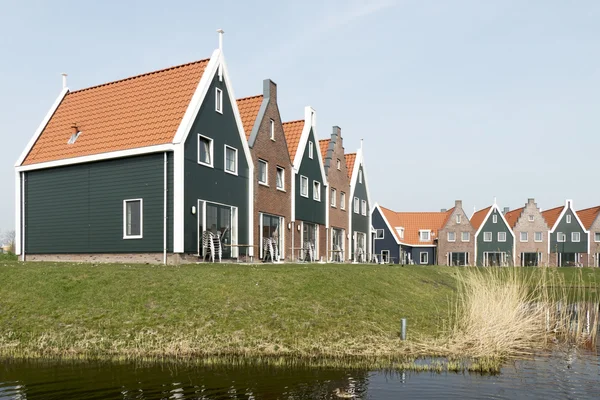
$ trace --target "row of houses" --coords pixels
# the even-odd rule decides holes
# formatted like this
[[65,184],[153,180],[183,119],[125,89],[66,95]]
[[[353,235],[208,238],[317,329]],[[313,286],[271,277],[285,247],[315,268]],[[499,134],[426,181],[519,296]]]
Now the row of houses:
[[73,260],[124,261],[178,263],[207,257],[229,259],[260,257],[275,260],[364,261],[371,252],[371,206],[362,146],[355,152],[346,154],[340,127],[335,127],[327,139],[319,141],[316,128],[316,110],[306,106],[302,119],[282,122],[277,101],[277,85],[268,79],[263,82],[262,94],[236,100],[223,53],[221,30],[219,45],[210,58],[71,92],[63,76],[63,89],[15,165],[16,221],[16,251],[23,260]]
[[372,219],[373,228],[375,233],[374,250],[386,262],[413,264],[500,266],[510,265],[521,266],[600,266],[600,206],[575,211],[572,200],[566,200],[564,205],[542,211],[531,197],[524,206],[512,211],[508,208],[500,209],[496,203],[475,212],[468,218],[462,206],[462,201],[457,200],[453,208],[436,212],[396,212],[375,204]]

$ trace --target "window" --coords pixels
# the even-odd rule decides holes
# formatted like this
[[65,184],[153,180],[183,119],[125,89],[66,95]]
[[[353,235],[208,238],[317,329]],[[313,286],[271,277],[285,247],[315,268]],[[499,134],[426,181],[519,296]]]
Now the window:
[[301,176],[300,179],[300,192],[301,196],[309,198],[308,197],[308,184],[309,182],[307,177],[303,176]]
[[557,235],[557,241],[560,242],[566,242],[566,234],[562,233],[563,232],[558,232]]
[[337,170],[341,170],[341,160],[339,159],[337,159],[336,166],[337,166]]
[[376,229],[376,233],[375,238],[378,239],[383,239],[384,237],[384,230],[382,229]]
[[223,112],[222,106],[223,104],[223,99],[222,90],[218,88],[216,88],[215,101],[215,110],[220,113],[222,114]]
[[346,195],[345,192],[341,192],[340,195],[340,208],[343,210],[345,210],[346,199]]
[[454,232],[448,232],[447,235],[447,240],[450,242],[455,242],[456,238],[456,233]]
[[361,200],[361,212],[363,216],[366,216],[367,214],[367,204],[366,200]]
[[497,215],[493,215],[493,223],[497,223]]
[[130,199],[128,200],[124,200],[123,205],[123,239],[139,239],[143,237],[143,199]]
[[566,223],[571,223],[571,215],[567,215],[566,218]]
[[334,188],[331,189],[330,199],[330,203],[331,207],[336,207],[337,193],[336,189]]
[[462,215],[458,214],[456,216],[456,223],[459,224],[461,223],[461,216]]
[[491,242],[492,240],[492,232],[484,232],[484,242]]
[[311,142],[313,141],[309,142],[309,158],[312,159],[313,159],[313,142]]
[[420,252],[420,264],[428,264],[428,253],[426,252]]
[[268,164],[266,161],[262,160],[258,160],[258,180],[259,184],[268,185]]
[[381,253],[381,262],[384,263],[389,263],[390,261],[389,252],[390,254],[389,250],[382,250]]
[[534,235],[534,241],[537,242],[542,242],[543,238],[542,232],[535,232]]
[[534,222],[534,215],[529,215],[528,218],[529,222]]
[[600,242],[600,232],[595,232],[594,238],[595,242]]
[[580,242],[580,233],[578,232],[572,232],[572,236],[571,241],[574,242]]
[[285,190],[285,169],[281,167],[277,167],[276,179],[276,183],[277,189],[281,190]]
[[225,171],[232,174],[236,174],[237,176],[237,149],[234,148],[229,146],[225,145]]
[[498,232],[498,241],[501,242],[506,242],[506,232]]
[[466,242],[470,241],[470,232],[461,232],[461,241]]
[[360,204],[359,199],[358,197],[354,197],[354,213],[359,214],[360,210],[359,211]]
[[520,241],[523,242],[528,242],[528,232],[520,232]]
[[359,170],[359,176],[358,174],[359,182],[360,183],[362,183],[362,170]]
[[395,228],[397,233],[400,238],[400,239],[404,239],[404,228],[402,227],[397,227]]
[[274,141],[275,141],[275,124],[273,119],[270,119],[270,139]]
[[313,199],[319,201],[321,201],[321,186],[320,182],[316,181],[313,181]]
[[430,231],[428,230],[420,230],[419,233],[419,237],[420,241],[430,241]]
[[213,167],[213,140],[207,137],[198,134],[198,163],[204,165],[208,166]]

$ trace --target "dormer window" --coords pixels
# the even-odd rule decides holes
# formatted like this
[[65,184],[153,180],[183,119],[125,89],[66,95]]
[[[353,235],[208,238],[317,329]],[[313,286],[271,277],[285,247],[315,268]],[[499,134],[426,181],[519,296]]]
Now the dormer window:
[[309,146],[308,153],[310,159],[313,159],[313,142],[311,142],[313,141],[309,142]]
[[216,88],[215,99],[215,111],[222,114],[223,112],[223,97],[222,90],[218,88]]
[[68,139],[68,144],[70,145],[75,143],[79,136],[81,132],[79,131],[75,132],[77,133],[72,134],[69,140]]
[[397,227],[395,228],[398,235],[400,239],[404,239],[404,228],[402,227]]
[[430,240],[431,235],[430,234],[430,230],[420,230],[419,233],[419,237],[420,241],[430,241],[431,239]]

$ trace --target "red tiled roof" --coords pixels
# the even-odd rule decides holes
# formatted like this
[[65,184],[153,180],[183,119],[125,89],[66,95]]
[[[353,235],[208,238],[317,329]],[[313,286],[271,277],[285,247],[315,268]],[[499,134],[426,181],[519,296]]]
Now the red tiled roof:
[[345,154],[345,161],[346,161],[348,177],[351,178],[356,158],[356,153],[348,153],[350,154]]
[[563,210],[565,206],[560,206],[555,208],[544,211],[542,214],[546,222],[550,229],[552,229],[558,218]]
[[263,99],[263,94],[239,99],[238,98],[237,103],[245,133],[248,140],[249,138],[259,112]]
[[471,224],[475,230],[478,230],[481,225],[483,222],[487,214],[492,206],[488,207],[478,211],[473,214],[470,220]]
[[521,207],[521,208],[513,210],[508,212],[504,215],[511,229],[515,226],[525,207]]
[[326,158],[327,150],[331,141],[331,139],[322,139],[324,140],[319,140],[320,149],[323,161]]
[[[24,161],[25,165],[156,145],[171,143],[207,65],[210,60],[202,60],[68,93],[64,98]],[[66,144],[77,129],[81,132],[75,143]]]
[[305,122],[304,120],[297,120],[283,123],[283,127],[286,140],[288,147],[290,158],[293,161],[298,150],[298,148]]
[[449,219],[454,211],[455,207],[454,207],[450,209],[446,212],[446,217],[440,228],[440,229],[444,227],[447,223]]
[[600,206],[595,206],[597,207],[592,207],[590,208],[577,211],[577,214],[579,218],[584,226],[586,230],[589,230],[600,212]]
[[[385,217],[388,221],[392,228],[393,233],[400,242],[410,245],[433,245],[434,241],[437,237],[438,232],[443,226],[445,222],[452,213],[453,209],[445,212],[395,212],[384,207],[380,207]],[[424,242],[419,239],[419,230],[429,230],[433,233],[430,236],[430,241]],[[404,238],[400,238],[395,228],[398,227],[404,227]]]

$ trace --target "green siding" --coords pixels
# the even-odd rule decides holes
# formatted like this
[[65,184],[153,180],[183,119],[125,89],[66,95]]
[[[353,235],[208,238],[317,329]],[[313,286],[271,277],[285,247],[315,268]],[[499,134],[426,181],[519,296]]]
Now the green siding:
[[[25,244],[26,254],[84,253],[159,252],[163,252],[164,186],[164,153],[155,154],[26,172],[25,195]],[[143,239],[123,239],[123,199],[143,198]],[[172,195],[173,157],[168,154],[168,250],[172,252]]]
[[[249,228],[248,224],[249,210],[249,167],[245,154],[233,111],[229,94],[224,81],[220,82],[216,73],[185,143],[184,188],[184,252],[193,253],[197,252],[198,228],[197,216],[191,213],[192,206],[196,206],[199,199],[238,207],[238,243],[247,245],[249,238]],[[198,133],[212,139],[214,152],[213,157],[214,168],[198,164]],[[232,175],[224,171],[224,144],[237,148],[238,170],[238,176]],[[223,91],[223,114],[215,112],[215,91],[217,87]]]
[[[513,262],[513,248],[514,240],[510,229],[503,219],[501,214],[495,207],[493,211],[484,222],[477,237],[477,265],[483,265],[483,256],[484,252],[507,252],[507,263],[512,264]],[[492,242],[484,242],[484,232],[492,232]],[[498,232],[506,232],[506,242],[498,242]],[[493,224],[493,216],[497,215],[497,222]]]
[[[568,208],[564,215],[559,221],[555,230],[550,235],[550,253],[587,253],[588,249],[588,236],[587,234],[578,222],[572,209]],[[572,242],[572,232],[580,232],[580,242]],[[566,234],[566,242],[558,242],[557,239],[559,232]],[[566,219],[567,215],[571,215],[571,222],[567,224]]]
[[[319,144],[315,139],[313,131],[311,129],[308,140],[304,149],[300,167],[295,179],[296,190],[295,197],[295,219],[320,224],[325,226],[326,220],[325,216],[326,210],[326,196],[325,198],[326,189],[324,184],[318,157],[320,157],[320,151]],[[300,195],[300,176],[306,176],[309,180],[308,198],[304,197]],[[321,201],[317,201],[313,199],[313,181],[317,181],[321,183]],[[309,156],[309,143],[313,142],[313,160]]]
[[[367,234],[367,240],[370,240],[369,218],[370,212],[370,205],[368,200],[366,182],[364,175],[363,165],[360,165],[358,173],[363,175],[362,183],[359,182],[357,174],[352,200],[350,198],[350,209],[352,213],[352,242],[354,239],[353,232],[361,232]],[[364,217],[360,211],[359,214],[354,213],[353,203],[354,201],[354,197],[358,197],[360,202],[364,199],[367,203],[367,215]],[[352,248],[354,248],[354,243],[352,243]]]

